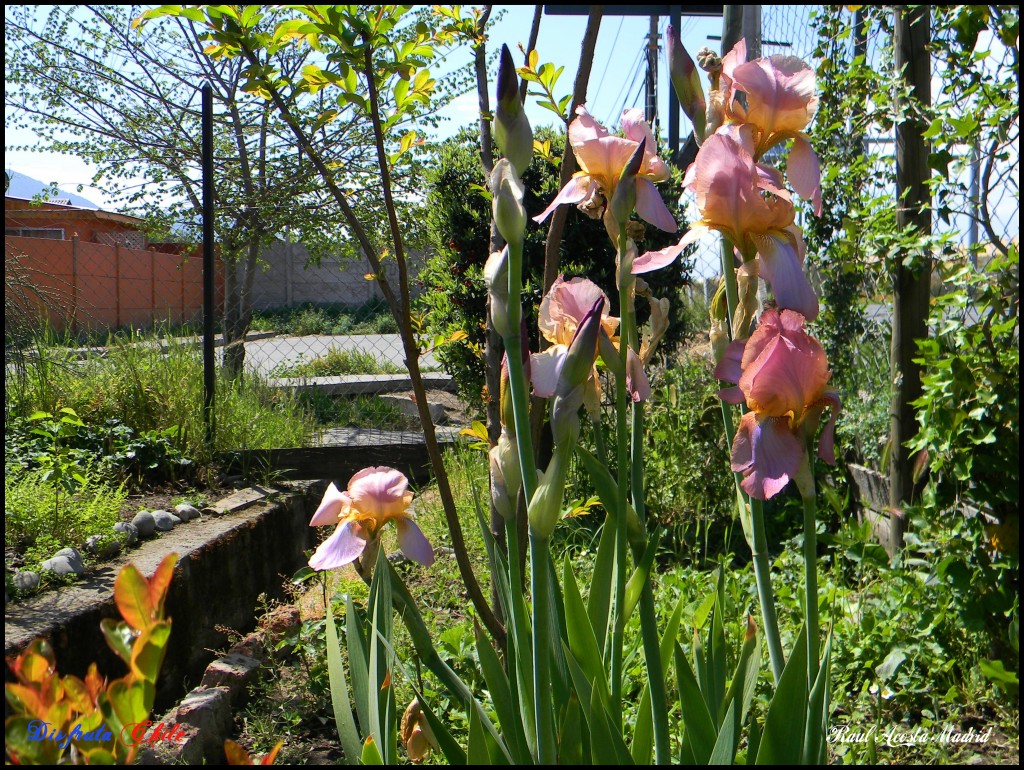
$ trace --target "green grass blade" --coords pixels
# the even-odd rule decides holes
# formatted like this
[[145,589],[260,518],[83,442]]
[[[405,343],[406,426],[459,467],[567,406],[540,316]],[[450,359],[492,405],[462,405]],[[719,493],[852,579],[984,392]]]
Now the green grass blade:
[[363,734],[368,734],[370,730],[369,713],[369,658],[368,645],[365,634],[365,617],[361,610],[356,607],[350,596],[346,595],[346,634],[349,659],[349,668],[352,680],[352,688],[359,725]]
[[568,555],[563,558],[563,586],[569,646],[570,650],[582,669],[588,682],[598,682],[602,688],[602,693],[606,696],[608,692],[608,684],[602,661],[602,657],[590,619],[583,602]]
[[832,635],[830,634],[826,642],[822,663],[808,699],[803,755],[805,764],[820,764],[824,758],[823,752],[827,733],[828,705],[828,695],[830,688],[830,667]]
[[362,752],[359,736],[353,717],[340,650],[340,645],[330,600],[328,598],[326,610],[326,634],[328,669],[332,703],[337,731],[344,755],[347,764],[357,764]]
[[479,662],[500,725],[505,735],[508,747],[516,764],[527,764],[531,761],[520,717],[519,705],[514,701],[508,677],[494,649],[478,624],[474,624],[474,628]]
[[379,552],[371,585],[369,611],[370,617],[369,666],[370,733],[385,764],[393,764],[396,760],[396,742],[391,740],[392,726],[396,724],[393,711],[393,690],[391,685],[389,648],[382,641],[390,644],[392,625],[392,606],[391,585],[385,552],[382,547]]
[[756,763],[780,765],[800,764],[802,760],[807,704],[806,655],[806,629],[802,628],[770,704],[756,758]]
[[615,542],[615,527],[612,515],[608,513],[602,528],[588,597],[587,608],[599,647],[603,656],[609,617],[614,576]]
[[684,762],[686,748],[692,753],[695,764],[707,764],[714,746],[717,741],[717,732],[706,702],[692,669],[681,647],[675,642],[674,653],[678,684],[682,706],[682,715],[685,729],[684,738]]
[[736,702],[731,702],[728,708],[716,741],[708,762],[711,765],[733,765],[738,737],[735,728]]
[[624,617],[627,621],[632,615],[640,599],[644,586],[649,579],[650,573],[660,540],[661,530],[659,529],[649,537],[646,549],[641,560],[627,584],[624,608]]

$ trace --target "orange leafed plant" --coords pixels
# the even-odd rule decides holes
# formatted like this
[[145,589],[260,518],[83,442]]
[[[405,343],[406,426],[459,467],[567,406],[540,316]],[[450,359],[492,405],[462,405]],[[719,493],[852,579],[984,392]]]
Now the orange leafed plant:
[[11,714],[5,721],[5,753],[12,764],[58,764],[70,750],[70,760],[90,764],[132,763],[138,750],[134,740],[122,741],[122,731],[147,720],[153,705],[157,677],[162,665],[171,629],[171,620],[165,617],[164,604],[178,556],[170,553],[159,565],[152,578],[147,580],[133,564],[123,567],[115,582],[114,598],[123,620],[104,619],[100,627],[109,646],[129,666],[129,674],[109,682],[99,674],[96,664],[92,663],[84,680],[71,675],[59,676],[52,647],[43,639],[35,639],[20,655],[7,661],[16,681],[4,686]]
[[229,765],[272,765],[278,753],[283,745],[284,741],[279,741],[270,752],[257,762],[249,754],[245,749],[233,740],[227,739],[224,743],[225,756]]

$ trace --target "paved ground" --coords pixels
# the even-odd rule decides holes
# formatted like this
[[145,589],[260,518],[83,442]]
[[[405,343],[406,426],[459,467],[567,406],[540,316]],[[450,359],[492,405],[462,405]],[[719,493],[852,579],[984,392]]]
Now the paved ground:
[[[404,353],[399,334],[376,334],[372,335],[344,335],[274,336],[246,342],[246,369],[268,375],[277,367],[294,365],[326,355],[331,349],[368,352],[379,360],[405,368]],[[440,363],[429,353],[420,358],[421,369],[438,367]]]

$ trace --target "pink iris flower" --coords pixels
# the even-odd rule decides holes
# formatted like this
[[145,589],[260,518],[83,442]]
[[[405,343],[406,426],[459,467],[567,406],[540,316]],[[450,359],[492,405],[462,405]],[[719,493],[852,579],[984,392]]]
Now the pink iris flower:
[[[538,326],[543,337],[553,344],[545,351],[531,355],[532,384],[536,395],[546,399],[554,394],[563,362],[576,331],[591,308],[600,303],[602,335],[614,343],[620,319],[610,315],[610,302],[607,296],[596,284],[585,278],[574,278],[568,281],[559,275],[542,301],[538,315]],[[641,361],[631,348],[627,354],[627,385],[631,398],[635,401],[645,400],[650,394],[650,386]],[[590,411],[600,404],[600,388],[596,368],[588,380],[585,401]]]
[[[744,127],[731,127],[707,138],[684,177],[684,186],[695,194],[701,219],[693,224],[680,242],[680,250],[711,230],[719,231],[730,239],[740,254],[757,253],[758,273],[771,284],[776,301],[780,307],[796,310],[811,321],[818,315],[818,300],[802,270],[805,248],[800,230],[794,223],[794,207],[775,170],[755,162],[750,147],[750,135]],[[633,273],[656,269],[670,263],[675,257],[667,249],[653,257],[651,252],[635,260]]]
[[762,315],[758,327],[748,339],[731,342],[714,375],[721,380],[737,383],[736,387],[723,389],[719,395],[725,402],[736,404],[744,402],[750,410],[743,415],[732,446],[732,471],[744,474],[742,487],[753,498],[764,500],[772,497],[784,488],[799,470],[806,451],[806,439],[816,432],[823,410],[830,406],[830,416],[819,439],[818,454],[824,461],[834,465],[834,425],[840,402],[837,393],[825,389],[831,374],[823,346],[804,331],[804,317],[792,310],[767,309]]
[[581,203],[601,194],[606,202],[611,200],[623,170],[642,141],[646,140],[643,162],[635,180],[636,190],[636,213],[644,220],[666,232],[675,232],[678,228],[674,218],[665,205],[653,183],[669,180],[670,172],[666,163],[655,154],[656,143],[652,132],[639,109],[624,110],[621,121],[624,137],[612,136],[582,105],[577,108],[577,116],[569,126],[568,137],[580,169],[559,193],[546,210],[533,219],[539,223],[544,222],[559,205]]
[[398,541],[403,554],[427,567],[434,562],[434,550],[412,518],[413,514],[407,510],[414,496],[408,489],[408,480],[404,474],[392,468],[381,466],[366,468],[358,472],[350,479],[347,490],[342,493],[332,482],[328,487],[321,503],[310,522],[310,526],[337,525],[336,531],[320,545],[309,561],[309,566],[315,570],[332,570],[351,563],[362,554],[369,541],[378,537],[381,527],[389,521],[394,521],[398,530]]
[[[820,163],[805,133],[818,108],[815,71],[798,57],[777,55],[747,62],[746,42],[741,40],[722,62],[722,88],[728,91],[725,98],[726,118],[729,123],[750,125],[754,133],[754,157],[759,159],[772,147],[789,140],[794,140],[787,159],[787,176],[794,190],[802,197],[812,202],[816,214],[821,215]],[[739,91],[745,94],[746,106],[735,98]]]

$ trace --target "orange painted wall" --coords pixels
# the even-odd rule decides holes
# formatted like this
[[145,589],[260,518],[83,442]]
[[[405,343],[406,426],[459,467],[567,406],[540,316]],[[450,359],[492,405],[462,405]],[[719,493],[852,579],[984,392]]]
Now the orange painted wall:
[[[38,303],[56,329],[99,331],[127,326],[146,328],[162,322],[180,323],[187,320],[198,321],[202,318],[203,269],[200,250],[190,256],[151,250],[137,250],[75,240],[56,240],[5,236],[6,260],[16,259],[28,281],[37,288]],[[223,305],[223,274],[218,261],[215,277],[215,307],[219,310]]]

